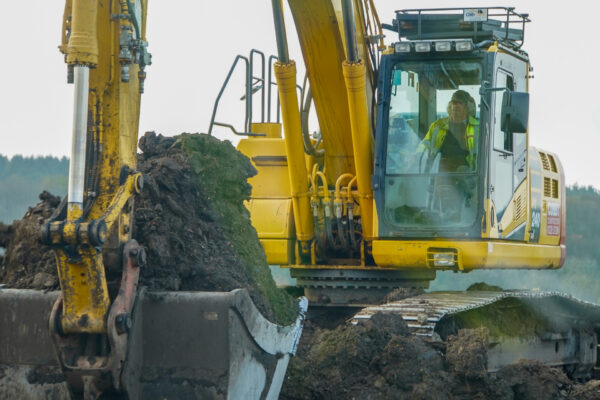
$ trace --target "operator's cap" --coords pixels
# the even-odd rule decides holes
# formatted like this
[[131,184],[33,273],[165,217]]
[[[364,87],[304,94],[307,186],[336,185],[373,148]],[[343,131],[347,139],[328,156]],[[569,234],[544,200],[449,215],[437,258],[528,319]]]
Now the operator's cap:
[[451,101],[461,102],[467,104],[474,102],[472,98],[469,93],[463,90],[457,90],[452,96]]

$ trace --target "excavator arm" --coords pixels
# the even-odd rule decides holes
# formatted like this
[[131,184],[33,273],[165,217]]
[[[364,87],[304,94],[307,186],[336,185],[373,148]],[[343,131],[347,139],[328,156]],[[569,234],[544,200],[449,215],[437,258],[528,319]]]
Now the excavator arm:
[[[63,290],[60,326],[63,333],[103,333],[107,332],[106,319],[111,304],[105,269],[120,270],[120,252],[131,237],[133,198],[143,187],[143,176],[136,171],[136,148],[141,94],[145,77],[144,67],[151,63],[144,32],[147,1],[116,1],[107,3],[94,1],[68,0],[65,5],[61,50],[65,55],[68,71],[68,79],[74,86],[73,134],[66,213],[66,219],[57,218],[44,227],[44,241],[55,246],[60,282]],[[143,260],[143,250],[132,245],[136,254]]]

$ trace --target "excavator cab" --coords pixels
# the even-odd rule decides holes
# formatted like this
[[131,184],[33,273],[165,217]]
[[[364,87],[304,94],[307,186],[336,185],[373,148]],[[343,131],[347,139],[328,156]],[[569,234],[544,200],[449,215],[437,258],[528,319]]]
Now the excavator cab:
[[[564,253],[564,220],[561,226],[559,215],[564,214],[564,180],[557,156],[529,147],[527,130],[529,104],[528,83],[530,67],[528,55],[521,48],[528,15],[515,13],[513,8],[409,10],[397,11],[393,24],[383,26],[398,33],[399,39],[381,59],[377,83],[376,144],[373,183],[379,242],[373,242],[374,259],[378,265],[471,269],[486,267],[501,268],[525,265],[535,268],[555,268],[561,266]],[[408,263],[393,247],[397,240],[421,239],[419,248],[407,256],[418,261]],[[513,260],[505,256],[489,257],[495,245],[489,242],[486,249],[476,250],[465,243],[483,243],[491,239],[500,239]],[[544,255],[523,244],[554,245],[554,249],[544,248]],[[540,223],[540,215],[551,208],[551,215],[546,212],[546,223]],[[483,257],[475,259],[465,255],[475,253]],[[442,246],[434,241],[447,240]],[[439,253],[435,248],[449,248]]]
[[[378,86],[383,100],[378,107],[377,146],[378,161],[375,166],[375,175],[381,183],[376,203],[381,216],[380,231],[382,237],[406,236],[433,237],[482,237],[482,222],[487,218],[485,198],[494,202],[494,219],[500,220],[514,194],[526,177],[527,121],[528,97],[525,92],[527,87],[528,57],[520,48],[518,41],[523,39],[522,30],[509,28],[499,30],[495,21],[489,20],[485,8],[485,17],[473,10],[472,22],[463,14],[427,14],[422,11],[399,11],[394,22],[394,29],[400,32],[400,41],[394,44],[394,53],[382,56]],[[520,119],[518,129],[505,123],[509,113],[507,100],[514,93],[521,94],[524,112],[511,117]],[[527,17],[507,11],[506,15],[521,18],[512,22],[525,24]]]

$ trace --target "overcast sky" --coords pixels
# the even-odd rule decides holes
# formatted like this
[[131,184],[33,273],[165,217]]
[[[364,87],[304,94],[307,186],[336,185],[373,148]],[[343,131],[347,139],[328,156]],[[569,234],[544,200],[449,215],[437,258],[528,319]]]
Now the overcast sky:
[[[140,133],[151,130],[168,135],[184,132],[206,132],[215,99],[235,56],[256,48],[268,54],[276,54],[270,1],[266,0],[168,0],[149,0],[148,37],[154,64],[147,69],[146,91],[142,99]],[[530,53],[535,77],[531,82],[530,144],[558,154],[566,171],[567,182],[600,187],[600,170],[597,157],[600,143],[600,88],[597,16],[600,12],[600,2],[571,1],[568,8],[552,6],[547,2],[520,0],[516,11],[529,13],[533,22],[527,25],[524,49]],[[68,156],[70,152],[73,86],[66,84],[66,67],[58,48],[64,0],[6,1],[0,2],[0,38],[3,56],[0,65],[0,154],[11,156],[16,154]],[[497,6],[499,1],[446,1],[408,0],[404,1],[374,0],[382,22],[391,22],[395,9],[458,6]],[[239,100],[244,90],[238,85],[226,92],[217,120],[234,123],[240,130],[244,104]],[[291,57],[299,61],[301,56],[289,14],[287,24]],[[236,137],[222,129],[216,136],[237,142]],[[388,39],[394,39],[388,31]]]

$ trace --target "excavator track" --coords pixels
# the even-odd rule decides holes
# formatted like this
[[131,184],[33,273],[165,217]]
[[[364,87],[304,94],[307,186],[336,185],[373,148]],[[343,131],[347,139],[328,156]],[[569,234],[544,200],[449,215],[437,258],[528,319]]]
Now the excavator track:
[[435,271],[427,270],[421,270],[413,271],[409,270],[369,269],[350,269],[306,268],[293,268],[291,272],[291,277],[296,279],[297,284],[305,289],[305,294],[309,300],[311,305],[330,306],[343,306],[363,307],[373,304],[378,304],[382,302],[384,297],[391,291],[398,288],[428,288],[429,282],[435,278]]
[[589,377],[597,363],[598,341],[597,337],[600,332],[600,306],[560,292],[515,290],[511,291],[471,291],[426,293],[381,305],[367,306],[351,318],[355,324],[379,312],[401,314],[412,334],[439,339],[445,339],[462,329],[482,326],[489,331],[488,371],[493,372],[520,359],[536,359],[553,366],[563,366],[572,377],[581,378]]

